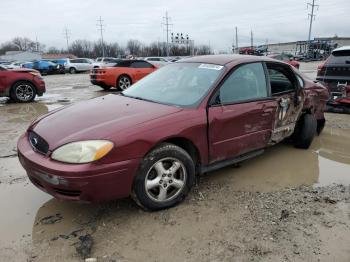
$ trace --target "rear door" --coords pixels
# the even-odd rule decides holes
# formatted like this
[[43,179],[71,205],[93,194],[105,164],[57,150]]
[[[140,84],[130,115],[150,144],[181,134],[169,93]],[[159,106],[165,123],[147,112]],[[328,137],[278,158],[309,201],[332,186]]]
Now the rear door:
[[210,156],[210,163],[232,158],[264,147],[268,144],[270,137],[276,109],[276,104],[273,98],[269,97],[267,80],[264,65],[260,62],[241,65],[229,74],[212,98],[208,111]]
[[283,64],[281,63],[267,62],[266,67],[268,74],[269,85],[270,91],[270,95],[274,102],[274,106],[276,110],[274,117],[273,129],[269,143],[274,144],[281,141],[292,134],[303,107],[304,96],[304,91],[300,87],[299,81],[296,75],[290,65]]
[[155,70],[155,67],[151,64],[145,61],[136,61],[131,64],[131,68],[133,68],[135,80],[137,81],[141,79],[147,75]]

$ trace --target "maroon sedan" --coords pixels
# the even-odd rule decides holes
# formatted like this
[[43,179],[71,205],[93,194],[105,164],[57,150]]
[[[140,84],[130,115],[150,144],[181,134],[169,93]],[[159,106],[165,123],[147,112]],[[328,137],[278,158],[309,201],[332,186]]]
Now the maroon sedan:
[[151,74],[120,94],[112,94],[76,104],[50,113],[35,121],[18,141],[19,158],[30,179],[37,187],[59,199],[85,201],[89,202],[102,201],[132,196],[140,206],[152,210],[156,210],[173,206],[183,200],[193,184],[196,175],[249,159],[262,153],[265,148],[290,137],[298,148],[308,148],[317,132],[321,133],[324,123],[324,110],[328,95],[327,90],[321,85],[307,79],[288,64],[264,57],[222,55],[224,56],[206,56],[190,58],[164,67]]
[[0,97],[4,96],[9,97],[13,100],[17,102],[30,102],[35,99],[36,95],[41,96],[46,91],[45,87],[45,83],[39,72],[35,70],[31,69],[24,69],[26,68],[8,70],[0,66]]

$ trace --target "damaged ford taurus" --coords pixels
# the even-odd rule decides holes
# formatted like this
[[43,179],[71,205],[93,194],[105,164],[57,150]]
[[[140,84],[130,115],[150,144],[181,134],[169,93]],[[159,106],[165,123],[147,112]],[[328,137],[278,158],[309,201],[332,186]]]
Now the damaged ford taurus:
[[325,123],[324,110],[329,95],[327,89],[320,84],[308,79],[297,70],[284,62],[265,57],[234,55],[214,55],[189,58],[166,66],[149,75],[120,94],[112,94],[76,104],[53,111],[33,122],[26,132],[18,141],[18,150],[19,158],[31,181],[35,186],[59,199],[89,202],[106,201],[130,196],[141,206],[149,210],[157,210],[171,207],[182,201],[190,190],[197,175],[246,160],[263,153],[264,149],[288,138],[299,148],[308,148],[316,134],[321,132]]

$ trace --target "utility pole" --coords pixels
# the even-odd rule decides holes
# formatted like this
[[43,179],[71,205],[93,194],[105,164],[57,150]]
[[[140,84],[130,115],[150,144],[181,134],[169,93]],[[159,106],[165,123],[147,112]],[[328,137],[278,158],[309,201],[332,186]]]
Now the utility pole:
[[103,21],[100,15],[100,18],[96,21],[99,23],[95,25],[97,26],[99,31],[100,31],[101,37],[101,42],[102,52],[102,56],[105,57],[105,53],[104,42],[103,35],[104,27],[105,25],[103,24],[104,20]]
[[253,31],[251,29],[251,48],[253,48]]
[[236,49],[235,53],[239,54],[237,53],[239,53],[238,42],[238,29],[236,25],[235,30],[235,37]]
[[68,53],[69,51],[69,43],[70,33],[67,27],[65,27],[64,32],[64,36],[66,40],[67,50]]
[[315,19],[314,10],[315,12],[315,7],[319,8],[319,5],[315,5],[315,0],[312,0],[312,5],[311,3],[307,3],[307,8],[311,7],[311,15],[309,12],[308,16],[310,19],[309,32],[308,36],[307,53],[307,57],[309,57],[309,51],[311,40],[311,36],[313,21]]
[[166,28],[166,35],[167,41],[166,52],[168,58],[169,56],[169,38],[170,26],[174,25],[173,24],[170,24],[170,20],[172,19],[168,16],[168,12],[166,10],[166,15],[167,16],[163,17],[164,22],[161,24],[164,25]]

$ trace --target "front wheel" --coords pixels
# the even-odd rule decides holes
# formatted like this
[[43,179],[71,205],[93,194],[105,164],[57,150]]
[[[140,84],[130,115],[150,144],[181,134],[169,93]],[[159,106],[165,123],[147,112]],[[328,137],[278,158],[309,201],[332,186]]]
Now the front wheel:
[[119,77],[117,81],[117,88],[121,90],[122,91],[123,91],[130,87],[132,82],[131,83],[131,79],[128,76],[124,75],[123,75]]
[[195,166],[193,160],[187,152],[181,148],[175,145],[167,143],[163,143],[158,147],[151,151],[143,160],[136,176],[133,189],[133,197],[140,206],[149,210],[158,210],[171,207],[181,202],[188,193],[194,182],[195,172]]
[[14,84],[14,85],[11,90],[10,95],[11,99],[17,102],[24,103],[33,101],[36,95],[36,90],[34,86],[30,83],[26,81],[21,81]]
[[76,69],[72,67],[72,68],[69,69],[69,73],[72,74],[74,74],[78,71]]

